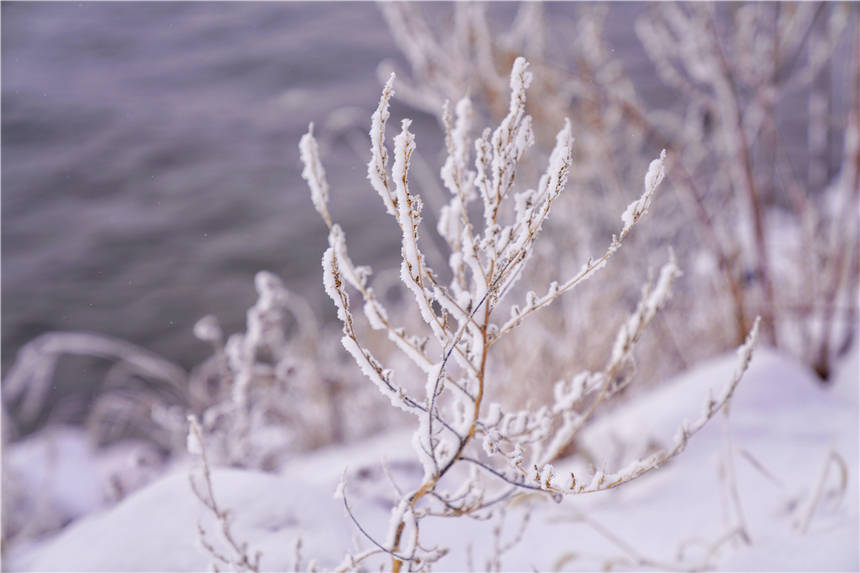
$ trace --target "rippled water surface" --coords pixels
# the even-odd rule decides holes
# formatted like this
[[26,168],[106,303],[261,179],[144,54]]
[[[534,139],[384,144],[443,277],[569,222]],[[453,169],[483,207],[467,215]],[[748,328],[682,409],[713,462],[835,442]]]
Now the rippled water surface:
[[[260,268],[270,269],[313,298],[325,235],[299,176],[297,141],[311,119],[321,120],[336,108],[351,105],[372,109],[377,96],[376,64],[396,51],[374,5],[367,4],[3,3],[2,181],[3,363],[5,372],[20,345],[44,331],[59,329],[92,330],[132,340],[190,367],[207,351],[190,336],[192,323],[206,313],[216,313],[230,332],[239,328],[254,297],[252,276]],[[336,141],[330,151],[340,164],[331,166],[334,184],[363,179],[363,161],[339,148]],[[353,201],[349,220],[375,215],[377,205]],[[364,256],[382,249],[369,237],[362,237]]]

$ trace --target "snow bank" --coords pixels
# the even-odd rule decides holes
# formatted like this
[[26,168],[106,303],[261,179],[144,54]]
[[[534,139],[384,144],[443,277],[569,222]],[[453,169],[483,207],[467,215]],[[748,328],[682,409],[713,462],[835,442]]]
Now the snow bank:
[[[215,522],[191,492],[187,472],[177,472],[129,497],[110,511],[90,516],[74,524],[55,540],[34,553],[22,568],[38,571],[201,571],[210,569],[210,559],[199,542],[196,532],[198,521],[208,533],[207,539],[220,549],[226,551]],[[263,551],[262,566],[265,570],[291,569],[294,562],[294,543],[302,532],[311,532],[312,536],[303,536],[303,554],[324,557],[331,546],[346,547],[352,533],[350,524],[344,518],[342,506],[330,498],[334,486],[288,479],[250,471],[222,469],[213,472],[213,484],[219,504],[232,510],[235,537],[248,542],[251,551]],[[340,560],[339,555],[323,562]]]
[[[611,564],[619,568],[705,567],[726,570],[856,570],[858,566],[858,405],[856,376],[842,375],[833,391],[823,391],[803,365],[760,347],[734,399],[729,417],[719,416],[690,442],[687,451],[663,468],[617,490],[573,498],[557,505],[542,496],[524,496],[509,509],[500,540],[502,546],[514,537],[527,507],[532,507],[532,518],[522,541],[501,556],[502,567],[509,570],[597,570]],[[410,452],[408,432],[397,431],[352,448],[329,448],[297,459],[279,476],[236,470],[215,470],[214,481],[218,503],[233,510],[235,535],[263,553],[263,569],[293,569],[295,538],[302,535],[304,564],[314,557],[325,567],[337,564],[356,532],[333,493],[345,465],[350,467],[349,501],[367,531],[383,535],[393,499],[390,485],[378,462],[386,458],[392,478],[405,489],[418,482],[421,471]],[[206,569],[210,561],[197,539],[196,526],[199,518],[213,541],[218,539],[212,521],[191,493],[186,473],[177,473],[143,489],[109,511],[80,520],[18,567],[36,570],[197,571]],[[702,365],[661,388],[603,416],[585,435],[596,468],[610,470],[646,449],[670,440],[682,419],[698,415],[710,389],[715,392],[729,380],[735,360],[731,355]],[[499,521],[427,519],[422,526],[423,538],[452,550],[437,566],[438,570],[484,569],[493,551],[493,529]],[[846,465],[848,482],[841,503],[835,494],[840,477],[835,457]],[[831,465],[818,502],[810,506],[826,463]],[[726,483],[733,466],[740,512]],[[797,522],[813,507],[804,534]],[[745,529],[747,541],[728,533],[740,526]],[[732,445],[731,467],[727,463],[728,443]]]

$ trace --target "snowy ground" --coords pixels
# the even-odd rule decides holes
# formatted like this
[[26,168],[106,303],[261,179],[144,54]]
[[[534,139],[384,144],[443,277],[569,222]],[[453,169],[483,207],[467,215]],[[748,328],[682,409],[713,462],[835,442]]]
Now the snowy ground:
[[[532,495],[509,509],[499,539],[492,534],[499,521],[435,520],[422,525],[422,536],[430,543],[450,547],[450,553],[437,564],[437,571],[485,570],[495,542],[503,545],[515,537],[528,507],[532,512],[522,540],[500,556],[503,570],[598,570],[610,565],[619,568],[753,570],[858,570],[858,352],[844,364],[832,389],[824,391],[802,365],[760,347],[733,401],[729,418],[718,416],[692,440],[686,452],[661,469],[617,490],[567,499],[559,504]],[[302,538],[300,569],[314,559],[323,568],[335,566],[358,537],[340,502],[331,496],[346,465],[350,470],[350,497],[354,511],[368,531],[384,536],[392,493],[378,463],[385,458],[397,483],[409,488],[421,475],[412,457],[408,431],[400,431],[368,441],[359,447],[325,449],[295,460],[281,475],[222,469],[213,474],[217,502],[232,510],[235,536],[261,552],[265,570],[290,570],[296,567],[295,541]],[[3,569],[41,571],[196,571],[209,569],[210,559],[198,540],[197,524],[201,522],[209,541],[226,551],[213,521],[190,491],[187,466],[179,467],[111,508],[99,508],[91,488],[97,461],[69,436],[62,450],[91,467],[66,467],[52,494],[66,503],[70,520],[84,514],[87,499],[94,513],[77,519],[54,537],[27,548],[17,547],[7,554]],[[650,394],[604,416],[584,435],[593,457],[610,470],[653,445],[668,441],[683,419],[696,417],[709,390],[727,383],[736,359],[726,356],[701,365]],[[733,501],[727,478],[730,443],[738,502]],[[25,464],[24,450],[8,452],[9,460]]]

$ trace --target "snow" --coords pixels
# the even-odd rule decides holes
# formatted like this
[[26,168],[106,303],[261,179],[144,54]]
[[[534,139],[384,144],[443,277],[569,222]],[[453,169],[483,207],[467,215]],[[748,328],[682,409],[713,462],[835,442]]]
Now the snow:
[[[31,558],[26,568],[39,571],[201,571],[209,569],[210,560],[197,539],[196,528],[199,521],[217,547],[226,547],[219,541],[217,524],[191,492],[187,472],[179,471],[127,499],[109,512],[94,515],[80,521]],[[341,555],[331,555],[327,548],[333,546],[347,547],[352,534],[351,524],[344,518],[341,503],[332,499],[333,488],[316,482],[287,478],[243,470],[221,469],[213,472],[213,485],[218,502],[231,510],[235,533],[239,539],[248,540],[251,552],[261,549],[263,570],[281,570],[292,567],[295,538],[302,536],[303,554],[317,557],[322,565],[334,565]]]
[[[16,549],[26,551],[29,544],[38,543],[69,522],[74,522],[89,514],[108,508],[116,497],[129,493],[151,481],[163,470],[159,456],[149,444],[133,441],[121,442],[99,450],[92,445],[86,432],[79,428],[58,425],[50,427],[22,441],[6,446],[3,456],[3,491],[4,533],[23,536],[29,540]],[[6,551],[3,569],[8,569],[8,560],[13,551]]]
[[42,502],[56,508],[65,519],[74,519],[101,507],[105,497],[100,482],[91,475],[97,464],[95,448],[89,444],[85,431],[59,426],[29,438],[9,448],[4,457],[4,473],[9,472],[15,480],[32,486],[34,495],[45,496]]
[[[824,390],[802,364],[761,346],[733,398],[729,416],[719,415],[691,440],[686,451],[660,469],[615,490],[569,498],[557,505],[545,496],[526,495],[508,509],[500,543],[512,540],[528,506],[532,512],[524,537],[500,558],[505,570],[599,570],[613,560],[618,568],[634,568],[637,559],[661,570],[670,564],[721,570],[858,570],[858,386],[856,353],[844,365],[832,388]],[[213,476],[218,503],[232,510],[236,536],[261,552],[263,569],[292,569],[295,540],[301,535],[305,562],[315,558],[324,567],[337,565],[351,545],[355,531],[340,502],[331,498],[348,465],[348,502],[365,529],[382,539],[388,528],[388,517],[396,495],[378,464],[384,459],[391,477],[404,492],[421,478],[421,468],[410,451],[408,430],[397,430],[355,446],[324,449],[298,458],[278,476],[233,469],[216,469]],[[210,563],[195,534],[198,518],[213,538],[218,531],[189,487],[186,469],[166,477],[127,498],[115,507],[76,521],[55,538],[9,564],[11,570],[149,570],[200,571]],[[622,469],[655,444],[667,445],[684,419],[697,419],[709,392],[714,396],[731,378],[737,359],[732,353],[705,363],[602,416],[584,432],[583,440],[600,475]],[[492,552],[492,531],[500,522],[428,518],[421,526],[422,540],[452,549],[437,565],[437,570],[464,570],[469,559],[479,571]],[[831,451],[846,463],[848,484],[840,504],[830,493],[840,473],[832,470],[804,535],[795,525],[799,513],[815,490]],[[733,450],[732,466],[744,521],[740,521],[724,480],[729,439]],[[552,471],[561,477],[582,469],[583,463],[569,459],[555,462]],[[725,534],[744,523],[749,542]],[[386,561],[368,561],[369,570]]]
[[[856,570],[858,566],[857,542],[858,532],[858,411],[856,366],[853,370],[854,381],[841,380],[831,393],[820,388],[813,374],[803,366],[766,348],[759,348],[733,399],[728,421],[720,415],[691,440],[689,447],[674,462],[629,487],[613,492],[612,506],[600,512],[605,523],[628,533],[624,538],[667,559],[686,536],[714,541],[725,532],[727,504],[723,501],[719,469],[728,424],[736,454],[734,459],[738,490],[752,545],[722,549],[730,558],[716,562],[720,570],[820,570],[824,568]],[[638,399],[590,427],[584,438],[606,463],[621,463],[648,449],[649,443],[668,443],[681,419],[695,417],[706,392],[715,392],[730,377],[734,362],[729,356],[700,366],[650,395]],[[830,448],[844,458],[849,470],[846,497],[837,511],[820,507],[805,537],[791,528],[796,507],[811,494]],[[834,540],[824,556],[815,539],[826,531]],[[785,552],[772,550],[779,546],[793,547],[790,561]],[[756,468],[749,458],[753,456],[772,478]]]

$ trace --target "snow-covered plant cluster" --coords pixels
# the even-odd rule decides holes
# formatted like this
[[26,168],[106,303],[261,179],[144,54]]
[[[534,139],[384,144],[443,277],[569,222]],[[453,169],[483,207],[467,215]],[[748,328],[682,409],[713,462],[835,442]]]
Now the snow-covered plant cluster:
[[[28,542],[63,526],[68,521],[104,504],[113,503],[146,484],[165,469],[165,454],[181,441],[183,435],[169,432],[150,418],[150,406],[183,403],[188,377],[183,369],[160,356],[128,342],[97,334],[82,332],[52,332],[41,335],[24,346],[3,381],[2,402],[2,437],[4,448],[24,438],[20,455],[3,455],[3,508],[2,537],[5,546]],[[66,386],[56,372],[63,360],[101,361],[108,365],[95,389],[85,392]],[[73,503],[62,499],[61,491],[73,485],[62,483],[69,475],[80,476],[76,468],[68,468],[68,459],[82,460],[93,456],[96,448],[100,450],[98,475],[87,475],[87,488],[78,488]],[[31,468],[17,460],[28,460],[37,467]],[[76,385],[95,382],[84,377]],[[86,430],[72,430],[74,424],[81,424]],[[32,480],[33,472],[43,478]],[[119,443],[124,455],[114,448]],[[30,434],[40,429],[35,438]]]
[[[684,7],[665,5],[637,25],[637,33],[664,83],[684,94],[684,105],[679,114],[662,129],[652,122],[645,124],[648,131],[669,142],[671,148],[685,149],[676,169],[685,173],[678,191],[700,210],[712,200],[707,194],[726,198],[738,223],[711,214],[699,216],[701,230],[730,298],[736,339],[755,314],[761,314],[767,341],[802,358],[825,380],[829,375],[834,357],[850,349],[854,335],[860,254],[860,63],[860,13],[856,6],[815,4],[790,6],[749,4],[738,8],[724,24],[715,6]],[[805,103],[807,173],[797,169],[781,108],[796,97]],[[844,126],[841,142],[832,126],[837,122]],[[701,191],[696,188],[706,177],[711,183]],[[835,100],[842,99],[838,116]]]
[[[337,401],[338,375],[316,351],[326,348],[317,339],[319,328],[313,313],[305,301],[285,288],[280,279],[268,272],[259,272],[254,279],[259,300],[247,311],[245,332],[231,335],[226,341],[215,317],[207,315],[196,324],[194,332],[198,338],[212,345],[214,355],[194,371],[190,409],[199,415],[199,432],[205,436],[210,456],[214,462],[272,470],[281,467],[289,454],[341,440],[339,422],[341,415]],[[173,411],[173,421],[177,432],[186,427],[184,411]],[[171,412],[162,411],[163,419],[170,424]]]
[[[80,496],[99,506],[113,504],[147,484],[186,456],[187,416],[196,415],[210,464],[277,472],[297,453],[360,439],[385,427],[392,417],[355,415],[374,407],[377,396],[357,384],[338,355],[336,340],[319,324],[309,306],[271,273],[259,272],[254,280],[259,298],[247,312],[246,331],[225,338],[215,316],[206,316],[195,325],[194,335],[212,346],[212,355],[189,372],[162,357],[127,342],[92,333],[58,332],[44,334],[23,347],[3,383],[3,439],[8,445],[17,435],[35,432],[30,449],[38,451],[40,440],[48,440],[45,464],[61,465],[66,456],[52,442],[71,442],[69,455],[81,448],[105,470],[91,478],[93,494]],[[53,531],[80,513],[78,507],[65,508],[59,499],[51,499],[55,485],[27,483],[27,468],[3,466],[4,496],[3,537],[6,543],[22,543]],[[102,378],[92,380],[89,393],[68,387],[59,367],[64,360],[106,364]],[[87,430],[59,439],[54,434],[79,423]],[[66,394],[84,396],[90,403],[57,400]]]
[[[498,343],[520,326],[603,269],[648,210],[665,173],[666,153],[653,160],[645,173],[643,193],[622,212],[619,228],[599,258],[588,257],[572,276],[559,276],[539,291],[530,290],[521,298],[515,285],[528,273],[539,235],[575,166],[571,122],[564,121],[543,173],[531,188],[518,181],[523,160],[534,141],[532,118],[526,111],[526,92],[533,78],[525,58],[516,58],[510,74],[508,111],[495,130],[485,129],[474,139],[470,99],[461,99],[452,111],[447,103],[442,115],[447,156],[439,174],[451,197],[438,216],[438,231],[450,249],[446,271],[431,269],[420,242],[423,202],[410,184],[409,171],[416,144],[409,119],[402,120],[400,133],[395,137],[392,162],[386,140],[390,101],[394,93],[394,75],[388,79],[370,125],[371,157],[367,168],[368,180],[401,233],[401,282],[413,299],[424,328],[410,333],[396,324],[372,287],[372,269],[352,263],[346,236],[329,212],[329,189],[312,126],[299,145],[313,204],[329,228],[329,246],[322,259],[324,289],[333,301],[343,328],[342,344],[365,375],[394,407],[413,416],[416,427],[412,445],[424,471],[420,483],[400,491],[385,536],[366,531],[349,507],[347,482],[338,490],[347,510],[371,544],[367,550],[348,555],[341,567],[349,570],[371,556],[388,555],[394,570],[427,568],[447,551],[420,536],[421,522],[427,517],[482,517],[520,492],[543,492],[554,497],[606,490],[635,479],[681,452],[691,435],[727,403],[748,364],[758,331],[757,321],[740,352],[740,366],[721,394],[708,398],[700,419],[680,427],[673,445],[613,471],[598,469],[581,474],[557,469],[552,466],[604,402],[616,395],[631,381],[634,345],[669,297],[672,284],[680,274],[672,256],[655,279],[643,287],[638,304],[617,331],[603,368],[568,376],[555,383],[552,404],[535,407],[522,403],[510,410],[489,397],[501,389],[492,364],[499,353]],[[392,345],[411,361],[415,370],[391,370],[369,346],[350,301],[356,292],[369,328],[384,333]],[[553,382],[521,378],[510,383],[533,386]],[[524,345],[517,354],[527,354],[533,350]]]
[[207,446],[203,431],[196,417],[192,415],[188,416],[189,427],[187,441],[187,448],[189,453],[200,458],[200,477],[193,472],[189,476],[190,485],[194,494],[203,505],[217,520],[220,532],[230,548],[227,552],[220,552],[210,541],[206,530],[198,521],[198,537],[205,550],[213,559],[213,569],[219,571],[219,565],[235,571],[259,572],[261,555],[259,551],[250,555],[247,541],[239,541],[233,532],[230,513],[217,502],[211,475],[211,467],[208,457]]
[[[596,193],[559,199],[555,210],[571,216],[588,213],[578,231],[548,226],[554,242],[575,256],[611,223],[654,143],[668,150],[671,194],[660,205],[661,223],[642,230],[627,247],[626,268],[648,261],[655,244],[670,242],[687,273],[676,289],[674,306],[683,317],[668,313],[657,323],[672,351],[640,353],[640,369],[666,375],[742,341],[756,315],[761,315],[763,333],[769,342],[801,358],[826,380],[832,360],[851,348],[857,311],[856,294],[860,272],[858,137],[860,130],[860,11],[847,5],[821,4],[654,5],[639,17],[634,29],[659,83],[633,80],[654,77],[651,69],[628,69],[617,55],[608,26],[609,5],[577,5],[574,34],[565,30],[567,54],[551,53],[547,39],[560,33],[541,12],[562,9],[524,3],[508,27],[497,33],[484,5],[456,5],[452,25],[440,31],[418,6],[392,3],[380,7],[412,75],[398,95],[407,103],[428,112],[438,101],[471,93],[497,119],[505,113],[498,105],[503,73],[517,52],[529,56],[543,99],[532,110],[543,118],[571,117],[577,138],[575,152],[581,167],[569,177]],[[608,289],[585,289],[578,300],[563,302],[543,326],[553,334],[563,330],[591,357],[605,342],[578,333],[588,308],[612,309],[638,290],[636,273],[619,273]],[[541,364],[564,360],[546,352]],[[716,304],[697,304],[706,297]]]

